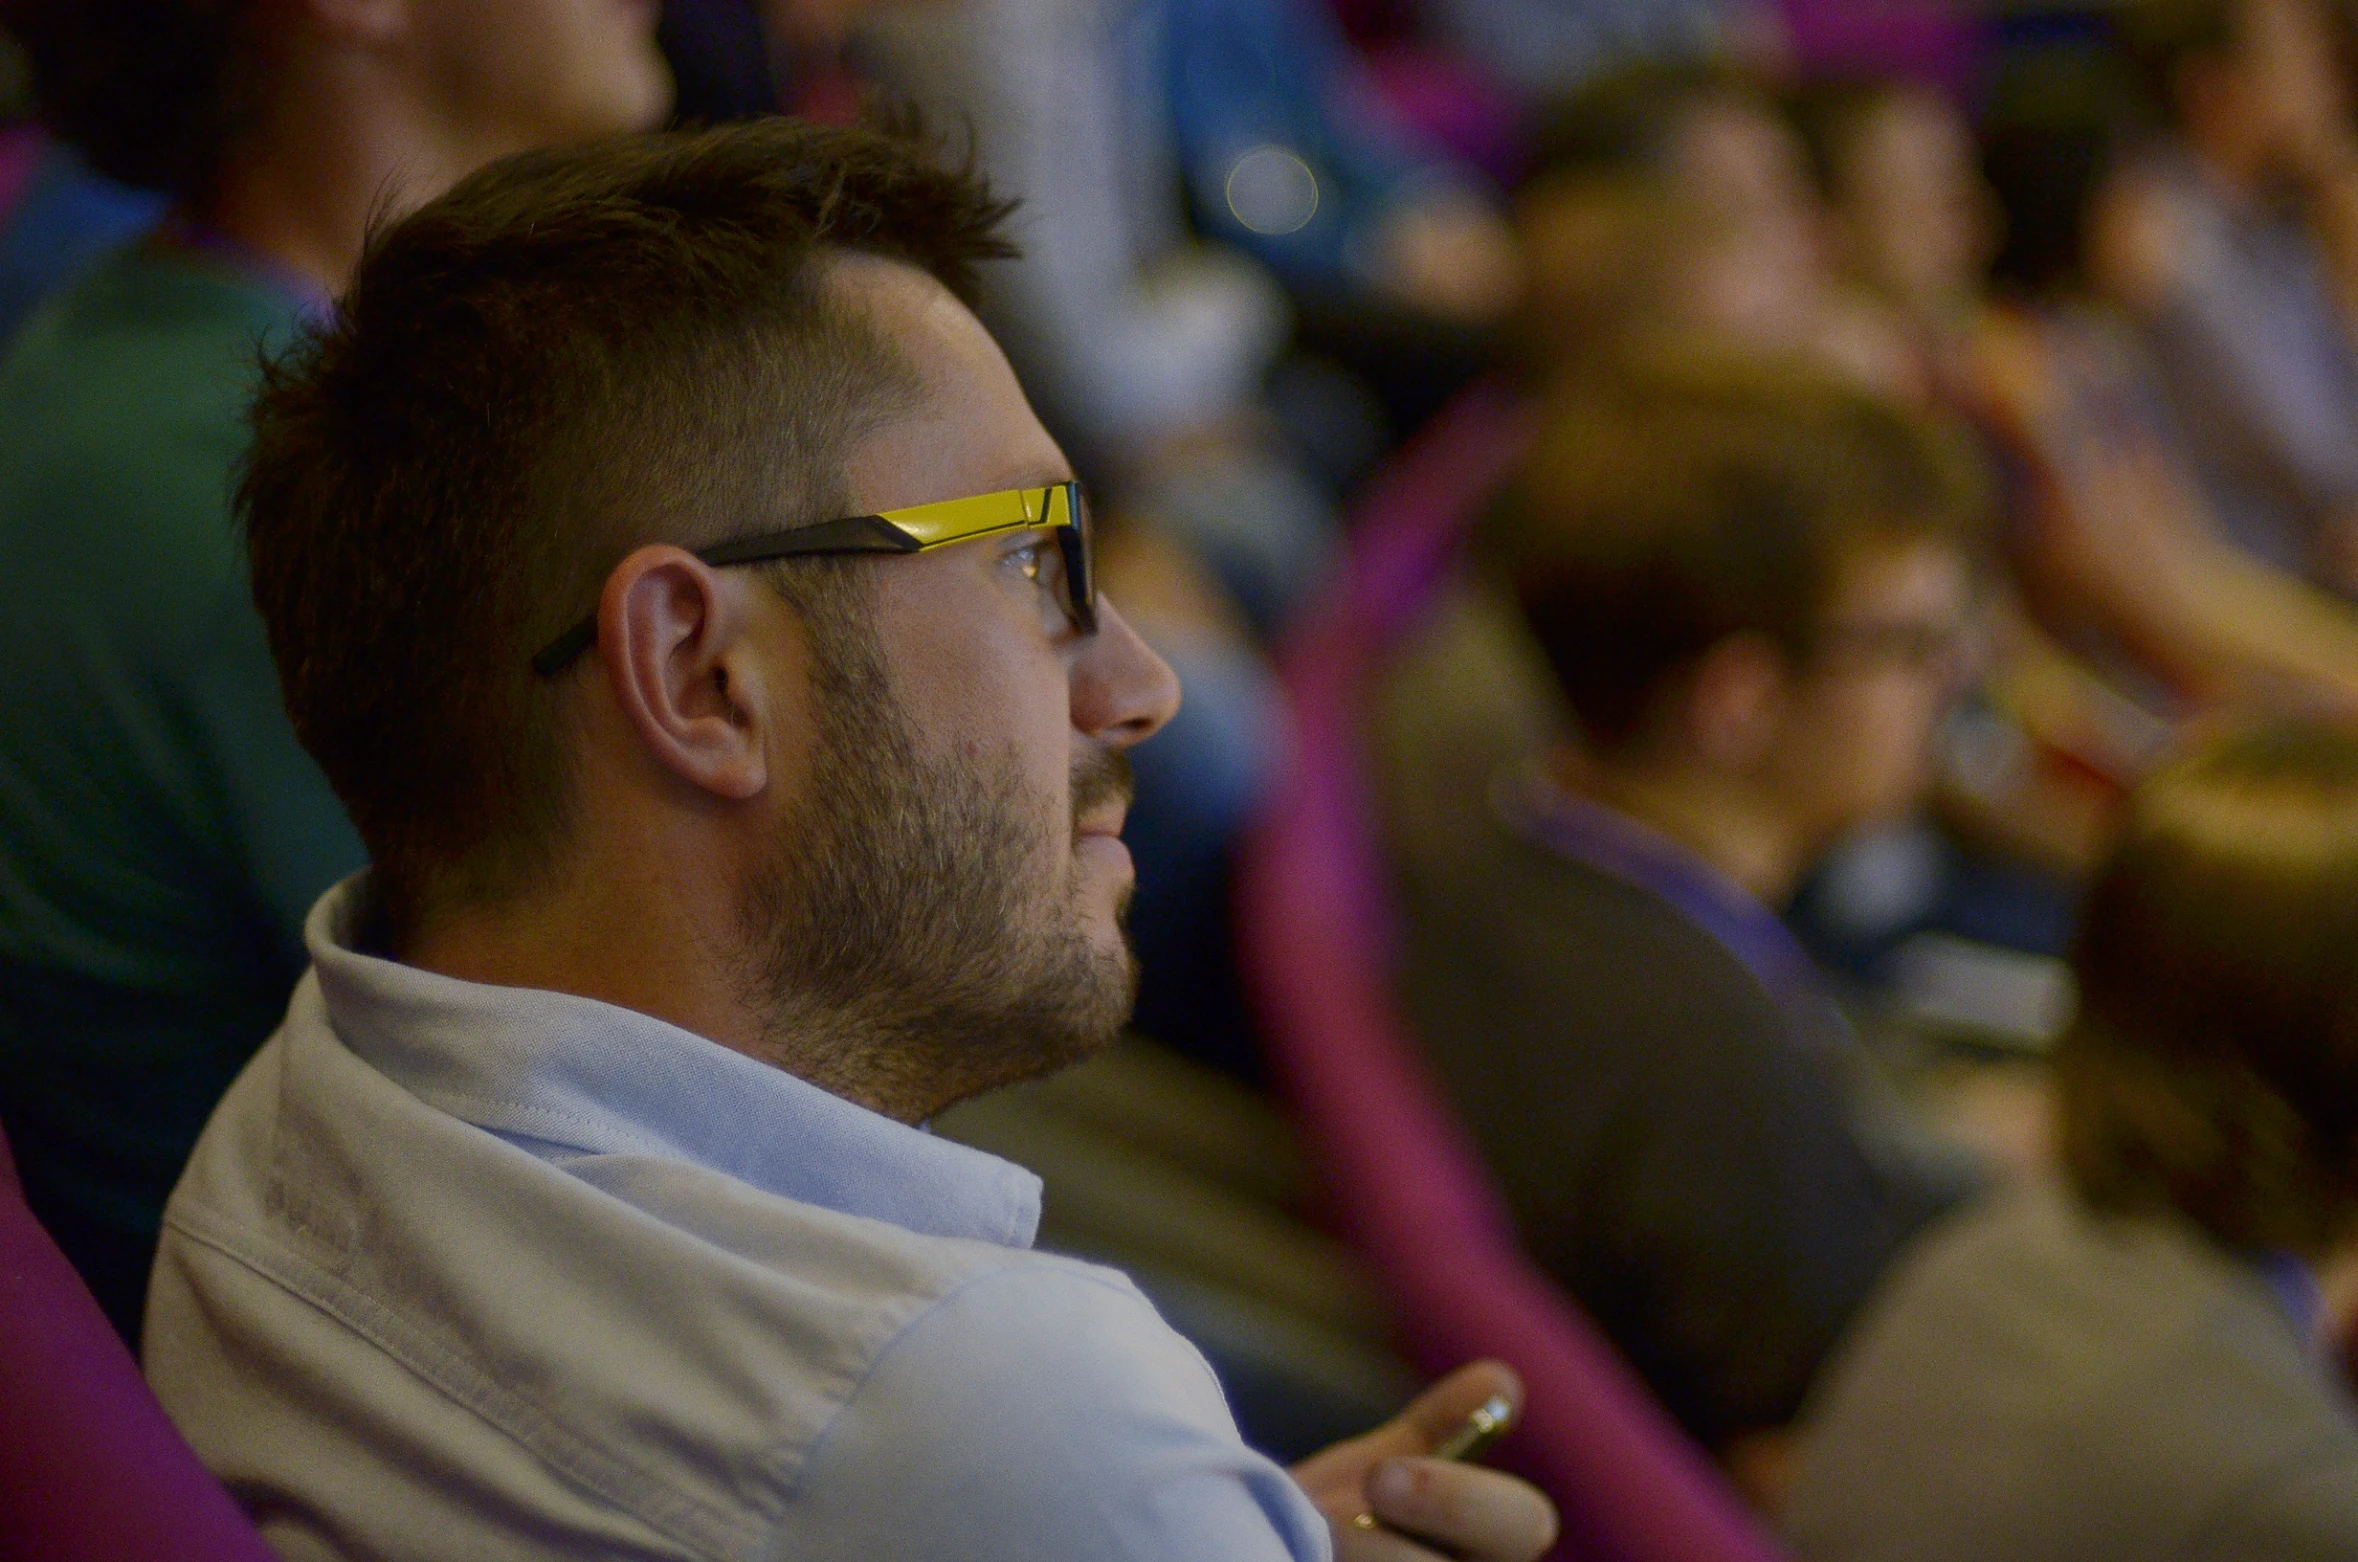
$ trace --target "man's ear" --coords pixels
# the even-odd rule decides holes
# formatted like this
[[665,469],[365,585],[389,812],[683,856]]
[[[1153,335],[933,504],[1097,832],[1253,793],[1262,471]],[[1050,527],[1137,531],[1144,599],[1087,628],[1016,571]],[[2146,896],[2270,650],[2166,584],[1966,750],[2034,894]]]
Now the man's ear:
[[717,798],[740,802],[761,794],[769,779],[765,728],[779,711],[779,690],[767,686],[774,677],[752,643],[742,581],[731,581],[680,547],[650,544],[634,551],[610,572],[600,598],[596,646],[599,662],[617,705],[654,763]]
[[1688,681],[1683,721],[1689,743],[1710,762],[1730,770],[1748,770],[1766,758],[1785,720],[1792,696],[1790,659],[1768,636],[1748,632],[1730,636],[1711,647],[1696,663]]

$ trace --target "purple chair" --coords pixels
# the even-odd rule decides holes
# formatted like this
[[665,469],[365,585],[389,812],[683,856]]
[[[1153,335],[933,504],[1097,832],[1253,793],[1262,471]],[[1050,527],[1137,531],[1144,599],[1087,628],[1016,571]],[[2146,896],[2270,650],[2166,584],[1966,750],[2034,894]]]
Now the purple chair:
[[1806,74],[1898,76],[1940,88],[1961,103],[1972,101],[1987,51],[1988,7],[1959,0],[1784,0],[1782,10],[1797,63]]
[[31,183],[48,143],[47,135],[37,124],[19,123],[0,130],[0,221],[4,221]]
[[1421,1361],[1436,1371],[1485,1355],[1513,1364],[1529,1389],[1525,1417],[1503,1453],[1556,1500],[1566,1533],[1556,1555],[1612,1562],[1771,1562],[1781,1554],[1704,1455],[1672,1421],[1587,1315],[1525,1256],[1503,1204],[1398,1017],[1391,994],[1389,913],[1359,753],[1363,690],[1381,655],[1410,624],[1455,553],[1464,524],[1524,447],[1527,419],[1507,392],[1478,385],[1441,414],[1372,486],[1360,512],[1350,566],[1281,657],[1281,674],[1294,706],[1298,748],[1242,858],[1239,887],[1240,954],[1283,1082],[1296,1103],[1347,1232],[1383,1277]]
[[132,1357],[80,1280],[27,1206],[4,1138],[0,1138],[0,1558],[13,1562],[277,1562],[223,1488],[205,1471],[150,1393]]

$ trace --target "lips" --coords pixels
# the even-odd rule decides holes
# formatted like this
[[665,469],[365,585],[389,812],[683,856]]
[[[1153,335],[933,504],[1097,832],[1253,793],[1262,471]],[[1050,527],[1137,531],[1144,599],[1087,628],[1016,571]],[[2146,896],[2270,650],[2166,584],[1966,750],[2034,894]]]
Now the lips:
[[1075,831],[1076,837],[1098,836],[1119,838],[1126,818],[1126,809],[1106,814],[1098,814],[1078,822]]

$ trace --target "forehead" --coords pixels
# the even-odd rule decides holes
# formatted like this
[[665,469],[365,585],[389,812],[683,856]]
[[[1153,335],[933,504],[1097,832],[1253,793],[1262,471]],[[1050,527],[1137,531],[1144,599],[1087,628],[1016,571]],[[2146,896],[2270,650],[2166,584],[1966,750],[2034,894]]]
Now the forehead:
[[879,332],[911,372],[917,391],[856,440],[845,458],[849,496],[860,511],[871,512],[1062,480],[1072,475],[1068,462],[1033,410],[1003,352],[973,313],[936,280],[915,268],[870,256],[845,256],[834,262],[829,282],[868,314]]

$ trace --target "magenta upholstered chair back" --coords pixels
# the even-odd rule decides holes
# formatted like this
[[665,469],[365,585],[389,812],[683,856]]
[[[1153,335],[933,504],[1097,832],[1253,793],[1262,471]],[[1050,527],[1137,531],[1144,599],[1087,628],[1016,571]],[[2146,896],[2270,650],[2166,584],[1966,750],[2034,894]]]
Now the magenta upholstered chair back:
[[1779,1553],[1706,1459],[1673,1423],[1585,1314],[1525,1257],[1501,1201],[1393,1009],[1383,872],[1363,777],[1359,724],[1364,687],[1379,657],[1409,624],[1454,555],[1464,525],[1522,448],[1525,416],[1507,393],[1490,385],[1471,390],[1442,414],[1373,486],[1360,514],[1350,567],[1289,646],[1280,668],[1295,711],[1298,751],[1246,851],[1239,883],[1241,952],[1282,1080],[1295,1101],[1349,1233],[1383,1276],[1420,1356],[1435,1370],[1478,1356],[1499,1356],[1521,1372],[1530,1393],[1525,1421],[1508,1448],[1509,1460],[1551,1492],[1566,1520],[1562,1554],[1620,1562],[1771,1562]]
[[8,1562],[276,1562],[272,1553],[179,1436],[148,1389],[131,1355],[69,1264],[27,1207],[4,1139],[0,1139],[0,1558]]
[[1797,65],[1807,74],[1896,76],[1939,87],[1961,102],[1970,101],[1986,57],[1989,7],[1966,0],[1783,0],[1782,10]]
[[36,124],[24,123],[0,129],[0,223],[4,223],[31,184],[48,143],[46,133]]

